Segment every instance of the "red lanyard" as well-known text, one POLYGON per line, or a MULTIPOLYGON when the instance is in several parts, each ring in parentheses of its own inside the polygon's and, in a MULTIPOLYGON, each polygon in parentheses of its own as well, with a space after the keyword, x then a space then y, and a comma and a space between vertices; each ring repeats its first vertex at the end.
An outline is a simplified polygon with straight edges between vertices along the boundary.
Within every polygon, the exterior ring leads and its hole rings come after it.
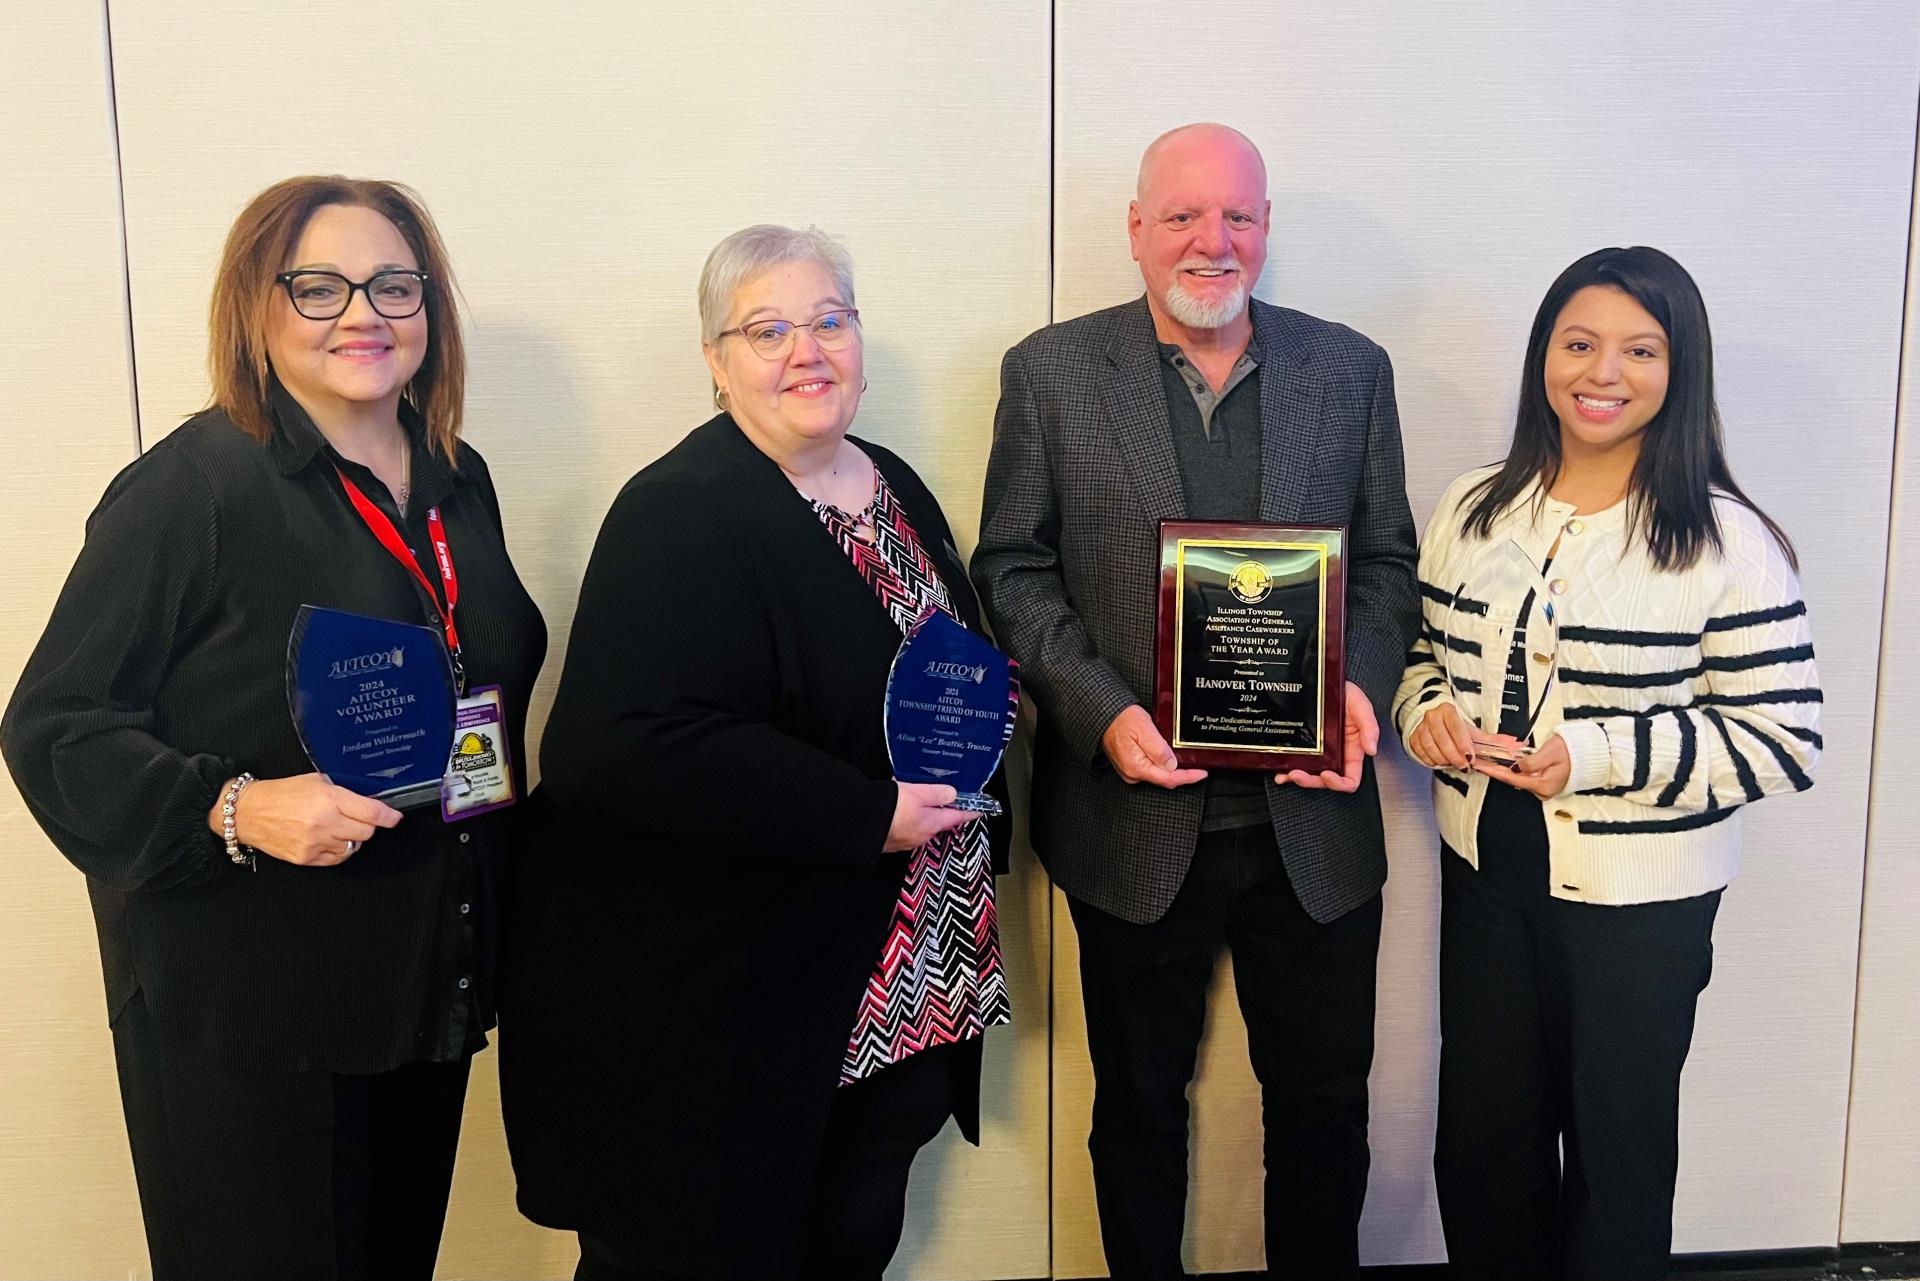
POLYGON ((442 622, 456 674, 464 686, 459 642, 454 613, 458 598, 458 581, 442 519, 436 506, 427 513, 428 530, 444 589, 444 606, 393 523, 337 465, 335 469, 352 505, 379 542, 413 577, 426 592, 442 622))

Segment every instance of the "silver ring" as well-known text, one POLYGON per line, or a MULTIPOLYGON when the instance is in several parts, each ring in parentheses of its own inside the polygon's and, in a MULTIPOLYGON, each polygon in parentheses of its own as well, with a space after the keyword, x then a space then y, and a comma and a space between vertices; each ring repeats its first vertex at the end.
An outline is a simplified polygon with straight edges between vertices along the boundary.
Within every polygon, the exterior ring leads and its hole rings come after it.
POLYGON ((347 841, 343 856, 350 856, 355 853, 360 846, 360 842, 351 839, 347 841))

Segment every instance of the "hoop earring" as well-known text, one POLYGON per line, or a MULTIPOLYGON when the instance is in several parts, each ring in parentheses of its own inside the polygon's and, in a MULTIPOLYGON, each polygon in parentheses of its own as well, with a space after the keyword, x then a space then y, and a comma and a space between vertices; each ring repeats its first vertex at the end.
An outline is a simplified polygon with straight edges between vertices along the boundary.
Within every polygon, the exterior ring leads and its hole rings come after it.
POLYGON ((716 387, 713 392, 713 402, 716 408, 722 412, 728 412, 728 407, 726 394, 723 390, 716 387))
POLYGON ((868 382, 864 375, 861 390, 864 395, 868 388, 868 382))

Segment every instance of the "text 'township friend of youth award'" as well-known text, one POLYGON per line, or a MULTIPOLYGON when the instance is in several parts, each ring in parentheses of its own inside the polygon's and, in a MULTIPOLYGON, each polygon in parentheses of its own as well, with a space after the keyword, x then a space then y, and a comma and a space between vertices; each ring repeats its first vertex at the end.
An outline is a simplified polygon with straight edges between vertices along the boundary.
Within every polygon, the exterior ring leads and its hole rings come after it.
POLYGON ((900 781, 951 785, 959 795, 951 807, 992 815, 1003 812, 1000 803, 985 790, 1013 734, 1019 703, 1017 667, 1007 655, 945 614, 936 610, 920 621, 904 640, 890 669, 884 707, 885 736, 895 777, 900 781))
POLYGON ((1270 772, 1341 770, 1344 764, 1345 529, 1338 527, 1163 520, 1160 528, 1160 580, 1156 642, 1155 723, 1184 766, 1270 772))
POLYGON ((289 641, 287 681, 289 704, 302 745, 316 769, 337 785, 403 809, 441 801, 455 713, 455 683, 444 641, 435 629, 304 604, 299 610, 289 641))

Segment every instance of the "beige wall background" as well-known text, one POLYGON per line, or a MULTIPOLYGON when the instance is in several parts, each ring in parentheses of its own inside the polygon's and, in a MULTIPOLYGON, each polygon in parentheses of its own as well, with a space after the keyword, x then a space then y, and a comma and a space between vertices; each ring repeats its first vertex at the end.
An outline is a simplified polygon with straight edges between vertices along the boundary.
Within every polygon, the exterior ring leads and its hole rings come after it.
POLYGON ((1920 655, 1920 525, 1920 434, 1912 425, 1920 379, 1920 235, 1910 241, 1905 334, 1901 364, 1899 426, 1894 439, 1893 520, 1888 543, 1887 594, 1882 628, 1878 704, 1874 720, 1873 795, 1866 866, 1842 1234, 1849 1241, 1911 1239, 1920 1215, 1920 1039, 1920 903, 1920 799, 1906 763, 1912 727, 1920 716, 1920 684, 1912 676, 1920 655))
MULTIPOLYGON (((0 342, 0 506, 7 591, 0 594, 0 678, 10 692, 81 543, 82 522, 110 478, 136 455, 122 237, 103 13, 91 5, 61 5, 9 11, 0 21, 0 167, 7 193, 0 200, 0 342)), ((0 770, 0 1276, 51 1276, 83 1267, 74 1238, 119 1242, 118 1253, 94 1255, 97 1275, 123 1275, 144 1261, 131 1164, 121 1117, 92 922, 81 875, 55 854, 0 770)))
MULTIPOLYGON (((1783 9, 1762 25, 1729 0, 1675 7, 1647 30, 1571 8, 1498 0, 1440 11, 1388 4, 1252 7, 1198 34, 1189 14, 1130 0, 1009 0, 914 8, 870 0, 819 13, 433 2, 382 11, 376 37, 273 0, 75 3, 0 14, 0 288, 0 518, 11 590, 0 603, 0 690, 11 689, 107 478, 204 401, 204 305, 225 227, 251 193, 289 172, 334 170, 399 178, 421 189, 443 226, 466 291, 474 353, 469 431, 500 482, 515 558, 552 628, 553 654, 534 708, 538 735, 598 517, 621 482, 708 413, 692 296, 699 263, 718 236, 750 221, 816 222, 846 237, 857 261, 872 384, 856 429, 902 452, 938 491, 965 544, 976 522, 1000 352, 1034 327, 1136 294, 1122 223, 1140 146, 1165 126, 1205 116, 1236 122, 1267 151, 1276 223, 1264 297, 1355 325, 1394 353, 1417 518, 1456 471, 1502 451, 1528 320, 1551 276, 1601 243, 1657 243, 1695 271, 1714 315, 1728 434, 1742 481, 1800 540, 1828 699, 1828 754, 1815 792, 1767 805, 1747 827, 1748 868, 1727 899, 1687 1088, 1678 1249, 1729 1251, 1919 1237, 1920 954, 1907 927, 1920 898, 1899 727, 1910 719, 1914 467, 1891 479, 1920 90, 1920 11, 1895 1, 1783 9)), ((0 780, 0 1277, 146 1276, 84 888, 0 780)), ((1084 1146, 1089 1091, 1071 923, 1029 857, 1002 891, 1018 1026, 989 1040, 987 1143, 977 1152, 948 1135, 918 1164, 896 1278, 1078 1277, 1102 1273, 1084 1146)), ((1374 1179, 1363 1248, 1370 1263, 1442 1258, 1428 1169, 1434 1062, 1435 851, 1423 785, 1397 757, 1383 764, 1394 868, 1382 956, 1374 1179)), ((1189 1262, 1203 1272, 1260 1266, 1258 1106, 1224 964, 1197 1087, 1189 1262)), ((477 1068, 441 1270, 446 1277, 565 1276, 573 1247, 514 1213, 489 1051, 477 1068)))

